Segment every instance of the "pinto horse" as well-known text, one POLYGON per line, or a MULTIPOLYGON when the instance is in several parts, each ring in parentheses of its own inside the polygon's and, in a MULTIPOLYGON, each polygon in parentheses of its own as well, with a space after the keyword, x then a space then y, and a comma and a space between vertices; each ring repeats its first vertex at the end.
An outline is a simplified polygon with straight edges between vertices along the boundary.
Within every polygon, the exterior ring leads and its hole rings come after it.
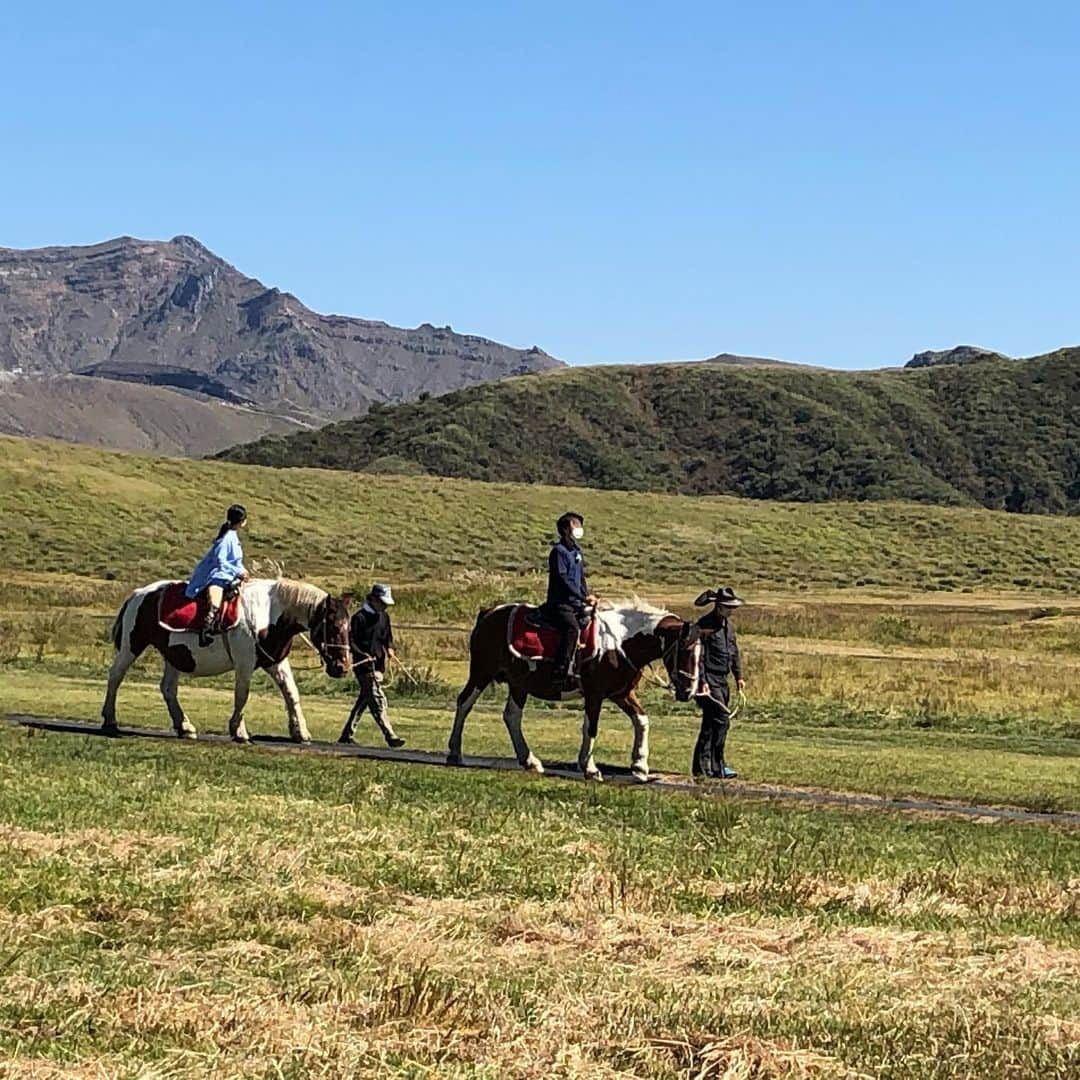
MULTIPOLYGON (((648 742, 649 720, 635 693, 645 667, 662 659, 679 701, 689 700, 695 678, 700 648, 697 628, 672 613, 640 604, 609 607, 596 613, 598 628, 595 650, 579 662, 578 671, 585 710, 578 764, 586 779, 603 779, 592 756, 603 702, 610 700, 629 716, 635 728, 631 768, 637 779, 648 780, 648 742)), ((449 742, 448 763, 462 763, 462 736, 465 720, 483 691, 493 682, 506 682, 509 692, 503 715, 519 764, 527 770, 543 773, 542 762, 532 753, 522 733, 521 720, 529 694, 545 700, 558 700, 579 695, 562 693, 553 680, 554 665, 550 660, 530 661, 514 654, 509 645, 510 621, 518 605, 505 605, 480 611, 470 638, 470 669, 467 683, 458 696, 454 723, 449 742)))
POLYGON ((162 581, 135 590, 123 603, 111 631, 116 654, 110 669, 102 713, 102 731, 116 734, 116 694, 130 666, 151 645, 161 654, 165 665, 159 686, 178 737, 196 739, 197 732, 178 702, 177 687, 181 673, 197 677, 220 675, 231 670, 235 672, 234 703, 228 733, 238 742, 250 742, 243 715, 254 671, 264 668, 280 690, 285 703, 291 739, 299 743, 311 742, 288 657, 296 634, 307 631, 328 675, 336 679, 350 673, 348 596, 334 597, 308 583, 283 579, 255 579, 245 582, 240 593, 236 625, 216 635, 209 646, 200 647, 198 629, 180 632, 170 629, 160 621, 159 605, 165 591, 177 583, 162 581))

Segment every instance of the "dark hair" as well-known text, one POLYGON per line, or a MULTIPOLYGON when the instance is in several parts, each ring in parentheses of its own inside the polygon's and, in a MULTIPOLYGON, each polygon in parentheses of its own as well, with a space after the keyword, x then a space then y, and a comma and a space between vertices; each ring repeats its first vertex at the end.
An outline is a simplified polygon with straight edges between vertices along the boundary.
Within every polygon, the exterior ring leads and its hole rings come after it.
POLYGON ((246 520, 247 514, 245 507, 240 504, 234 504, 228 508, 225 521, 220 527, 216 538, 219 540, 231 529, 235 528, 246 520))
POLYGON ((570 526, 573 521, 579 521, 584 526, 584 516, 578 513, 568 511, 558 518, 556 524, 556 529, 561 534, 564 530, 570 526))

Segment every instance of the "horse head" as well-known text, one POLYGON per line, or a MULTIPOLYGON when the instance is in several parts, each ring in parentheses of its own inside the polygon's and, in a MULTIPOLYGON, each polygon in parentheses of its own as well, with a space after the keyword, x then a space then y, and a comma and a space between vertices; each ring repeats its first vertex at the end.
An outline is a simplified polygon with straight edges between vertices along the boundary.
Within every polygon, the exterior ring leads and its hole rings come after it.
POLYGON ((661 656, 677 701, 682 702, 689 701, 699 681, 701 646, 701 630, 696 624, 687 622, 675 616, 668 616, 657 625, 656 633, 661 642, 663 650, 661 656))
POLYGON ((337 597, 328 594, 316 610, 310 629, 312 643, 320 655, 326 674, 332 678, 346 677, 351 672, 350 619, 348 605, 352 597, 348 594, 337 597))

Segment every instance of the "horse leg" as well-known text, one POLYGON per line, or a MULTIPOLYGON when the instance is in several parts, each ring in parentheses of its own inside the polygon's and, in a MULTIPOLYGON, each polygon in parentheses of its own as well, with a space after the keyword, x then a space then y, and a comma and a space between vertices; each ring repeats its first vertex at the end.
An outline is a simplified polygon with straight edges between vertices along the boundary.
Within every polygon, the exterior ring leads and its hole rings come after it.
POLYGON ((252 671, 244 665, 238 664, 234 670, 235 675, 234 696, 234 708, 229 723, 229 733, 234 741, 242 743, 251 742, 243 717, 243 712, 249 696, 252 671))
POLYGON ((462 764, 462 741, 464 722, 487 685, 470 672, 468 681, 458 696, 454 722, 449 742, 447 760, 448 764, 457 765, 462 764))
POLYGON ((632 689, 624 695, 611 699, 631 719, 634 729, 634 737, 631 770, 635 778, 643 780, 649 779, 649 719, 632 689))
POLYGON ((522 731, 522 721, 524 706, 529 696, 526 691, 510 688, 503 715, 504 722, 508 730, 518 762, 524 769, 541 774, 545 771, 540 760, 530 750, 522 731))
POLYGON ((311 742, 311 737, 301 708, 299 695, 289 660, 285 658, 279 663, 267 668, 268 673, 280 691, 286 707, 290 736, 294 742, 305 744, 311 742))
POLYGON ((132 664, 139 658, 146 645, 134 631, 143 601, 133 594, 123 605, 114 624, 112 632, 116 652, 109 671, 106 693, 102 708, 102 731, 112 735, 118 732, 116 716, 116 701, 118 690, 132 664))
POLYGON ((109 671, 106 693, 102 708, 102 730, 113 735, 119 730, 116 717, 116 701, 118 690, 128 670, 137 658, 125 644, 117 651, 109 671))
POLYGON ((578 761, 579 767, 586 779, 600 781, 603 777, 593 758, 593 752, 598 729, 598 725, 603 699, 587 698, 585 704, 585 714, 582 727, 582 741, 578 761))
POLYGON ((179 702, 177 692, 180 674, 179 670, 166 661, 163 667, 163 671, 159 686, 171 719, 174 730, 178 737, 184 739, 197 739, 197 730, 186 716, 179 702))

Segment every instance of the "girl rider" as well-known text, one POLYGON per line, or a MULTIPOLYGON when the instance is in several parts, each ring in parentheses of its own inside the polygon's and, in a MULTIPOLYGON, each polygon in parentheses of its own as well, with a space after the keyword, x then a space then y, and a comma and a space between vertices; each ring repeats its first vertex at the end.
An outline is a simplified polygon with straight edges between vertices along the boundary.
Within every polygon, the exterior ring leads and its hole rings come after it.
POLYGON ((248 579, 249 575, 243 564, 243 553, 237 532, 247 525, 246 509, 241 504, 233 504, 227 511, 226 518, 210 548, 195 568, 185 591, 187 597, 193 600, 205 591, 209 600, 199 636, 200 647, 210 646, 223 602, 225 590, 248 579))

